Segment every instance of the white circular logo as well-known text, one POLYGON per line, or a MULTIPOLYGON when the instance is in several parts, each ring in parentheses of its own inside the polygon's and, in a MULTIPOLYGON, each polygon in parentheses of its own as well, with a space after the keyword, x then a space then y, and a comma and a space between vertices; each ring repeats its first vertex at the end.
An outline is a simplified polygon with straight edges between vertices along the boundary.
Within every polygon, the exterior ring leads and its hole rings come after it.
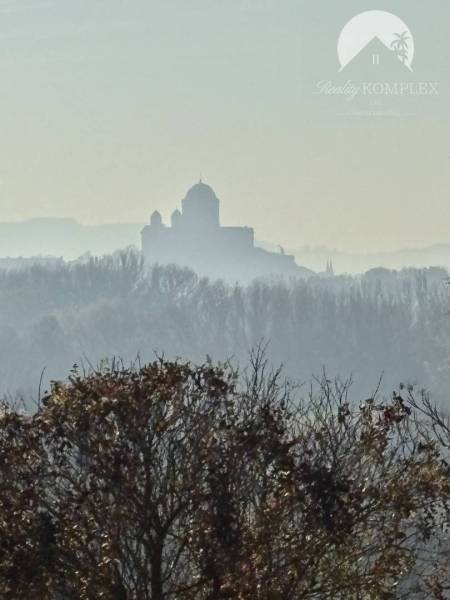
POLYGON ((408 69, 412 72, 412 64, 414 56, 414 39, 409 27, 397 16, 389 12, 373 10, 361 13, 351 19, 345 26, 340 35, 338 43, 338 56, 342 71, 362 52, 371 44, 376 44, 390 52, 408 69))

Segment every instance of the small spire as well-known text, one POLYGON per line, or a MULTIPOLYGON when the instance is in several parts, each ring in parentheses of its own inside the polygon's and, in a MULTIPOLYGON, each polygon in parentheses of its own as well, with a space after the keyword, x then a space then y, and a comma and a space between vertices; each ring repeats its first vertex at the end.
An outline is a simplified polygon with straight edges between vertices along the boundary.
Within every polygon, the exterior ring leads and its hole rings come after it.
POLYGON ((326 268, 326 273, 330 276, 334 276, 334 271, 333 262, 331 258, 330 257, 327 261, 326 268))

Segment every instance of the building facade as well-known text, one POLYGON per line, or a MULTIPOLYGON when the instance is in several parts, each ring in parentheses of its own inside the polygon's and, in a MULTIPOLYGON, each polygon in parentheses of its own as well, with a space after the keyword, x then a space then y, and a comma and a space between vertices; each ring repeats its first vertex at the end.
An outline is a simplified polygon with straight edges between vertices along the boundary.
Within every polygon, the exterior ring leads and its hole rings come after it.
POLYGON ((191 268, 201 275, 229 280, 250 280, 256 277, 271 275, 280 275, 305 276, 307 270, 297 266, 293 256, 269 252, 255 246, 254 229, 247 227, 232 227, 222 226, 220 222, 220 202, 212 188, 201 181, 188 190, 181 204, 181 211, 177 209, 172 213, 170 225, 165 225, 159 212, 155 211, 151 216, 150 224, 142 230, 142 251, 148 263, 169 264, 174 263, 191 268))

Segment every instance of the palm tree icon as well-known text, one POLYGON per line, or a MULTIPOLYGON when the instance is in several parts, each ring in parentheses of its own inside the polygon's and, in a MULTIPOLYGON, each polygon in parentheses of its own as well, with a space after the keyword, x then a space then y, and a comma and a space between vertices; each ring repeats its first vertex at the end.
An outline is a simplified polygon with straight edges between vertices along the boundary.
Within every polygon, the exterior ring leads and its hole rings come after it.
POLYGON ((394 35, 396 39, 392 40, 391 47, 399 59, 405 64, 408 58, 409 45, 408 44, 409 37, 407 31, 401 33, 395 33, 394 35))

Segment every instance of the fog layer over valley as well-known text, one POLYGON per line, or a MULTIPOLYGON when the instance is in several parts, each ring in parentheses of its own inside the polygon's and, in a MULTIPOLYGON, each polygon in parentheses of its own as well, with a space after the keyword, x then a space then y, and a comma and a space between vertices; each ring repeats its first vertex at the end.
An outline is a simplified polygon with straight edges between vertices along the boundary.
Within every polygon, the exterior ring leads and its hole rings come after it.
POLYGON ((153 360, 156 353, 200 362, 208 355, 216 359, 230 359, 236 364, 245 365, 252 348, 266 342, 268 355, 273 364, 284 363, 286 374, 304 382, 326 369, 329 377, 352 375, 354 396, 371 394, 382 376, 382 389, 388 394, 402 382, 415 384, 430 390, 436 400, 445 403, 450 379, 450 335, 449 298, 445 271, 439 269, 407 270, 398 272, 374 271, 360 277, 312 277, 306 280, 257 280, 247 286, 236 286, 200 278, 190 270, 171 266, 146 268, 139 254, 130 251, 68 264, 38 265, 20 269, 0 270, 0 394, 21 392, 30 404, 37 399, 41 374, 44 388, 52 380, 65 378, 73 364, 94 365, 105 358, 120 357, 127 362, 140 357, 141 361, 153 360))
MULTIPOLYGON (((48 218, 39 218, 9 223, 0 223, 0 267, 8 266, 21 256, 29 259, 37 256, 52 257, 56 259, 74 260, 87 253, 98 255, 107 254, 129 246, 140 247, 140 233, 146 223, 115 223, 95 225, 84 225, 74 219, 48 218)), ((444 243, 423 247, 412 247, 402 250, 366 253, 345 252, 326 246, 286 246, 285 251, 295 256, 297 264, 315 271, 323 271, 328 260, 332 260, 335 272, 339 274, 347 273, 358 274, 380 266, 391 269, 401 269, 407 267, 425 268, 431 265, 438 265, 446 268, 450 268, 450 244, 444 243)), ((259 239, 255 239, 255 246, 274 252, 280 253, 280 245, 259 239)))

